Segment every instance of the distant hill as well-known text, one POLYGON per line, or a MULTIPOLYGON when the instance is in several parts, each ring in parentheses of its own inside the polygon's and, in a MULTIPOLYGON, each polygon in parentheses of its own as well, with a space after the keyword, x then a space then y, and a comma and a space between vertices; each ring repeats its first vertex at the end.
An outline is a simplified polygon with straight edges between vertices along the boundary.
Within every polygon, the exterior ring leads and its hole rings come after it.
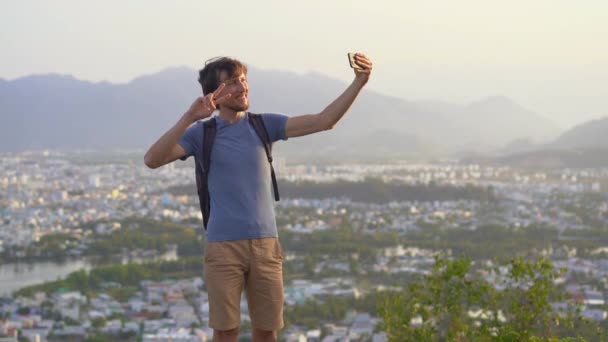
POLYGON ((559 130, 556 125, 549 121, 524 108, 511 100, 503 96, 495 96, 485 98, 460 108, 458 112, 461 125, 454 128, 465 130, 468 125, 474 125, 480 129, 470 131, 472 141, 487 142, 492 142, 502 145, 509 143, 516 139, 533 138, 536 140, 545 141, 555 137, 559 130))
POLYGON ((464 156, 463 161, 468 162, 488 164, 508 165, 516 167, 537 168, 583 168, 608 167, 608 121, 608 117, 599 119, 587 121, 572 128, 563 133, 553 141, 543 144, 537 143, 529 139, 518 139, 497 151, 500 156, 493 154, 469 154, 464 156))
MULTIPOLYGON (((145 148, 173 124, 200 92, 196 70, 180 67, 142 76, 124 84, 82 81, 71 76, 54 74, 29 76, 10 81, 0 80, 0 151, 52 148, 145 148)), ((558 134, 553 124, 504 97, 487 98, 468 105, 455 105, 439 102, 410 102, 365 89, 345 118, 332 131, 295 139, 277 145, 277 152, 291 160, 323 157, 329 160, 399 158, 443 155, 470 149, 490 150, 516 139, 530 137, 538 139, 558 134)), ((262 70, 249 67, 251 110, 255 112, 280 112, 292 115, 319 112, 346 88, 346 84, 317 73, 300 74, 273 70, 262 70)))
POLYGON ((501 155, 508 155, 529 152, 540 150, 546 147, 548 144, 540 144, 533 140, 529 138, 520 138, 522 139, 517 139, 511 142, 497 151, 501 155))
POLYGON ((560 135, 553 143, 552 146, 556 148, 588 148, 592 147, 599 148, 599 147, 608 148, 608 117, 589 121, 576 126, 560 135))

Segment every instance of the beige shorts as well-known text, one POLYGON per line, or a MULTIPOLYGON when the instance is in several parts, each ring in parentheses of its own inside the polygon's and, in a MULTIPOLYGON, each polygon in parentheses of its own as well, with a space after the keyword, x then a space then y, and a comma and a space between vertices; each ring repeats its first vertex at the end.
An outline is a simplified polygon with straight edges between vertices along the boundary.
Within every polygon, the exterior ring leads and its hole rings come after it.
POLYGON ((277 238, 259 238, 261 239, 212 242, 207 243, 205 250, 204 276, 207 289, 209 295, 210 327, 221 331, 234 329, 240 326, 240 307, 241 293, 245 290, 248 303, 252 327, 261 330, 272 331, 281 329, 283 325, 283 304, 284 300, 282 271, 283 251, 277 238))

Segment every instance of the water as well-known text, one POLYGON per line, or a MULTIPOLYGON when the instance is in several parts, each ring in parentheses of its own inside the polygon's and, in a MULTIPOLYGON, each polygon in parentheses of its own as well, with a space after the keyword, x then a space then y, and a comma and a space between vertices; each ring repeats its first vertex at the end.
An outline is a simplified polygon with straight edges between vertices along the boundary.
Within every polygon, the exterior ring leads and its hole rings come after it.
MULTIPOLYGON (((100 260, 93 258, 80 258, 59 262, 45 261, 41 262, 25 263, 10 263, 0 265, 0 296, 9 296, 14 291, 27 286, 39 284, 50 281, 54 281, 64 277, 73 272, 81 270, 89 270, 100 265, 100 260)), ((149 257, 135 257, 127 255, 120 256, 114 263, 118 263, 125 264, 130 262, 141 263, 145 261, 169 261, 178 259, 177 252, 177 248, 170 248, 165 254, 149 257)))

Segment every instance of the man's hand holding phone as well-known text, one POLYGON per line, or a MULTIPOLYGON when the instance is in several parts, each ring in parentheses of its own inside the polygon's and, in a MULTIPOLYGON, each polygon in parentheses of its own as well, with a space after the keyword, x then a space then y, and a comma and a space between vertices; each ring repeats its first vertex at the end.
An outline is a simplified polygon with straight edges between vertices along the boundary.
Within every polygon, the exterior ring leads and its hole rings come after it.
POLYGON ((357 52, 358 53, 348 53, 349 64, 353 69, 355 73, 355 80, 362 83, 360 85, 365 85, 369 79, 372 69, 372 62, 365 54, 357 52))

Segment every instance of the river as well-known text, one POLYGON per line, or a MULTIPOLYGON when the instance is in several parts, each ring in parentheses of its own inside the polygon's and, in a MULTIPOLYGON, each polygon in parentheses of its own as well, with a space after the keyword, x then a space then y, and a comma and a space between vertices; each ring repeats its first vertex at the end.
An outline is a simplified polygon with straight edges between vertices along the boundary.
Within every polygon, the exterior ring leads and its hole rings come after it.
POLYGON ((118 257, 112 262, 100 263, 99 259, 88 257, 68 260, 60 262, 46 261, 24 263, 9 263, 0 265, 0 296, 9 296, 12 292, 24 287, 28 286, 56 280, 64 277, 73 272, 81 270, 89 270, 104 264, 119 263, 125 264, 131 262, 140 263, 146 261, 169 261, 178 259, 177 248, 170 248, 165 254, 147 257, 123 255, 118 257))

